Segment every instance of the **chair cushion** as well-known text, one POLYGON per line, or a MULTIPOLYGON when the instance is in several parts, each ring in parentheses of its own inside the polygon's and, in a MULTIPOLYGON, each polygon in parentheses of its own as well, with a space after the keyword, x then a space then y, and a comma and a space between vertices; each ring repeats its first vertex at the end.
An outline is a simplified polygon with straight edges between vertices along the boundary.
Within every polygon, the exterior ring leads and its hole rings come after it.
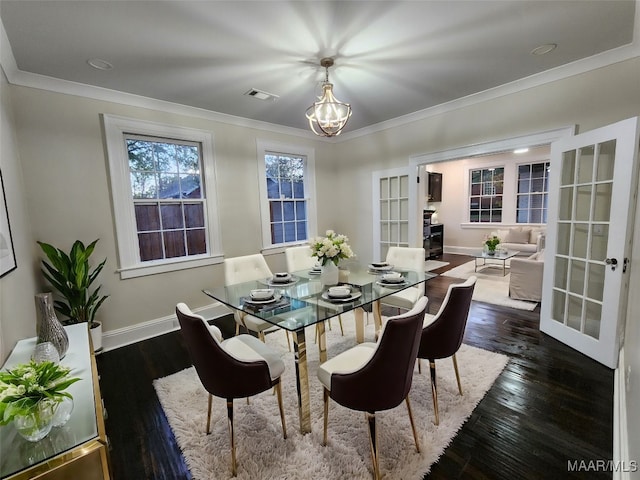
POLYGON ((269 330, 271 328, 276 329, 279 328, 270 323, 257 317, 237 311, 233 313, 236 321, 242 325, 242 321, 250 331, 261 332, 269 330))
POLYGON ((429 314, 425 314, 424 320, 423 323, 423 329, 427 327, 436 320, 437 316, 435 315, 429 314))
POLYGON ((398 292, 380 299, 380 303, 387 305, 409 310, 413 308, 418 299, 424 294, 422 289, 415 287, 409 287, 409 288, 399 291, 398 292))
POLYGON ((220 330, 217 326, 208 324, 203 318, 203 320, 208 328, 209 332, 214 339, 219 343, 223 341, 223 336, 220 330))
POLYGON ((260 361, 266 361, 268 366, 271 379, 274 380, 280 377, 284 371, 285 365, 279 354, 274 350, 253 336, 245 334, 242 334, 223 341, 221 344, 225 351, 237 359, 245 362, 260 361))
POLYGON ((333 373, 350 373, 358 370, 369 361, 375 352, 377 345, 376 343, 361 343, 338 355, 326 361, 319 366, 317 374, 320 381, 327 390, 331 390, 331 377, 333 373))

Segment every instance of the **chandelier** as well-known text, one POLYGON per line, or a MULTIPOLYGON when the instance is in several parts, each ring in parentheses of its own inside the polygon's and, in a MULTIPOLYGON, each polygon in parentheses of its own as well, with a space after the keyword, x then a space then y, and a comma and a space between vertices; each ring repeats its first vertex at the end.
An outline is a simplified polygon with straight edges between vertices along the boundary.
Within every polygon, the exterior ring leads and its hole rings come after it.
POLYGON ((330 137, 339 135, 345 126, 352 112, 350 104, 341 102, 333 96, 333 84, 329 82, 328 72, 328 68, 333 66, 334 62, 332 58, 323 58, 319 64, 325 68, 325 80, 322 84, 323 93, 321 98, 306 110, 306 116, 309 121, 310 128, 316 135, 330 137))

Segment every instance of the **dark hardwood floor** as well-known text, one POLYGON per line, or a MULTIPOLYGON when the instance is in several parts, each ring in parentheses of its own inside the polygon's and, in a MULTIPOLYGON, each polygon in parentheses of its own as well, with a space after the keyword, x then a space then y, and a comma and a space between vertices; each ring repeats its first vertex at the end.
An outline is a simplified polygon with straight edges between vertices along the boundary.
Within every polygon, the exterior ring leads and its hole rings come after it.
MULTIPOLYGON (((599 364, 539 331, 539 308, 532 312, 473 302, 464 340, 467 344, 508 355, 510 359, 508 365, 425 479, 523 479, 612 478, 611 472, 570 471, 569 464, 612 459, 613 431, 613 371, 599 364)), ((191 479, 190 475, 155 393, 152 381, 191 366, 179 331, 167 334, 99 355, 98 362, 103 398, 108 414, 106 426, 111 445, 112 472, 114 480, 191 479)), ((429 312, 436 313, 450 283, 457 281, 447 277, 438 277, 428 282, 429 312)), ((471 259, 460 255, 445 255, 443 259, 451 264, 435 272, 439 273, 471 259)), ((216 320, 226 337, 233 334, 234 324, 231 316, 216 320)))

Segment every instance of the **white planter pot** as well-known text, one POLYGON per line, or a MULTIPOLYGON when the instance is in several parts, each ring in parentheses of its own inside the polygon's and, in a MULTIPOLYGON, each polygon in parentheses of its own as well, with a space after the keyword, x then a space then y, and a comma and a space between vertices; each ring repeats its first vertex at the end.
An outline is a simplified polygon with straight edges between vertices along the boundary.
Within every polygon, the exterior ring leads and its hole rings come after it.
POLYGON ((95 322, 90 330, 91 337, 93 345, 94 351, 96 353, 100 353, 102 350, 102 326, 100 322, 95 322))

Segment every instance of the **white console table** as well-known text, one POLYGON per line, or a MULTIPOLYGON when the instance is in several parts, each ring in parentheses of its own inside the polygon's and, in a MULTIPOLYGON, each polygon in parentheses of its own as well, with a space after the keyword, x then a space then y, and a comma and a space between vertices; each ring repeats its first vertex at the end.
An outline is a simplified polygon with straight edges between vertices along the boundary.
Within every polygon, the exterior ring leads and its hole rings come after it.
MULTIPOLYGON (((90 343, 86 322, 65 327, 69 337, 69 350, 60 363, 71 368, 71 374, 82 379, 71 385, 67 391, 73 396, 74 408, 71 416, 66 425, 53 429, 49 435, 39 442, 29 442, 20 437, 12 424, 0 427, 0 478, 13 480, 34 479, 58 480, 63 479, 106 480, 110 479, 108 444, 105 430, 103 408, 95 359, 90 343)), ((18 364, 29 362, 36 346, 36 337, 18 342, 2 368, 10 368, 18 364)))

